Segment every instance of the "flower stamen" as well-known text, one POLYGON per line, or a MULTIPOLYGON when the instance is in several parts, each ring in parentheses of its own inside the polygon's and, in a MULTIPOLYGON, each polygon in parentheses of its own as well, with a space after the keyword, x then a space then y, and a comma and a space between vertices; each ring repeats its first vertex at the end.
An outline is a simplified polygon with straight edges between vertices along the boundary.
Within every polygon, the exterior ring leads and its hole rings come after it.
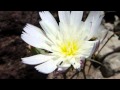
POLYGON ((67 56, 70 56, 75 55, 79 48, 79 46, 77 42, 75 41, 68 41, 62 44, 61 45, 60 47, 61 53, 67 56))

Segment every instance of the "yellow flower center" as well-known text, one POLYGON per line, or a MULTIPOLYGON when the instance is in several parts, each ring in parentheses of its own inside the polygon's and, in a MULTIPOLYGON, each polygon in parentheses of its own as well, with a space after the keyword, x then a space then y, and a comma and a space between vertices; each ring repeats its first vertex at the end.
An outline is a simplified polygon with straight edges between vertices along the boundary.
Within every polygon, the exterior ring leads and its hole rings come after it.
POLYGON ((64 43, 63 43, 60 48, 61 49, 61 53, 67 56, 71 56, 75 55, 79 48, 78 42, 74 41, 68 41, 64 43))

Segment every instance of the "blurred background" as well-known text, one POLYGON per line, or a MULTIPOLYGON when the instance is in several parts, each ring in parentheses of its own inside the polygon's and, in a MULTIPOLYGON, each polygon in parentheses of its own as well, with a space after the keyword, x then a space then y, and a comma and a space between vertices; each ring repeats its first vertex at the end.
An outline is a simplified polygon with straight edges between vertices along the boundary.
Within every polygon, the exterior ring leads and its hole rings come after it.
MULTIPOLYGON (((0 11, 0 79, 42 79, 51 78, 51 76, 42 74, 36 71, 33 67, 34 66, 29 66, 22 63, 21 62, 21 58, 23 57, 30 56, 31 54, 27 48, 28 46, 25 42, 21 40, 20 36, 22 32, 23 28, 26 24, 27 23, 29 23, 37 26, 40 27, 39 22, 40 18, 38 12, 39 11, 0 11)), ((100 59, 102 59, 102 63, 106 66, 103 68, 101 68, 97 70, 93 70, 96 68, 93 66, 91 73, 94 73, 93 75, 91 74, 91 78, 100 79, 106 78, 111 79, 115 79, 120 78, 120 73, 119 75, 120 69, 120 18, 120 12, 116 11, 104 11, 105 15, 104 19, 102 23, 109 32, 108 36, 106 37, 108 38, 113 34, 115 34, 109 42, 103 49, 100 54, 101 55, 100 59)), ((51 12, 58 21, 57 12, 58 11, 51 11, 51 12)), ((84 14, 84 18, 82 19, 85 19, 89 12, 90 11, 86 11, 84 14)), ((60 78, 62 77, 57 77, 60 78)))

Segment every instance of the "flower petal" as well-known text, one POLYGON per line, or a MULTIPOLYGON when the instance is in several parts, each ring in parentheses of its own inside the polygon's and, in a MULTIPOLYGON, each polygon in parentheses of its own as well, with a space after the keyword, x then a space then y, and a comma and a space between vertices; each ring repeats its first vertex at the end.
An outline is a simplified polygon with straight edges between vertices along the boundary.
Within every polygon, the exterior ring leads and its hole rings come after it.
POLYGON ((100 42, 100 40, 96 40, 94 45, 90 56, 92 56, 92 54, 93 54, 98 50, 100 42))
POLYGON ((48 38, 53 42, 55 41, 58 34, 58 31, 56 30, 52 32, 51 29, 53 30, 51 27, 47 26, 47 24, 43 21, 41 21, 39 22, 41 26, 45 32, 48 38))
POLYGON ((71 65, 71 64, 67 62, 64 62, 60 65, 58 65, 58 71, 66 71, 71 65))
POLYGON ((28 35, 30 34, 24 33, 21 35, 21 37, 25 42, 34 47, 44 49, 50 51, 51 51, 51 49, 49 45, 48 46, 47 42, 43 42, 45 41, 41 39, 43 38, 39 38, 28 35))
POLYGON ((79 51, 80 54, 78 54, 82 57, 88 58, 89 57, 92 55, 95 49, 95 47, 98 42, 98 40, 94 41, 85 41, 85 42, 81 47, 79 51))
MULTIPOLYGON (((44 29, 47 25, 47 29, 45 29, 45 32, 48 33, 53 33, 51 34, 56 35, 56 33, 59 29, 58 25, 55 19, 49 11, 45 11, 43 12, 39 12, 39 14, 42 20, 42 22, 44 22, 44 24, 42 24, 42 28, 44 29)), ((41 23, 40 22, 40 24, 41 24, 41 23)))
POLYGON ((56 63, 55 64, 53 60, 50 60, 46 62, 35 67, 35 69, 42 73, 47 74, 51 73, 52 72, 57 68, 56 63))
POLYGON ((94 22, 96 23, 98 20, 99 18, 100 20, 100 17, 104 15, 102 11, 91 11, 87 18, 85 22, 85 23, 89 28, 91 26, 91 22, 95 23, 94 22))
POLYGON ((84 31, 88 37, 86 39, 88 40, 92 38, 92 36, 93 38, 95 34, 100 32, 98 32, 98 29, 100 25, 104 15, 102 11, 91 11, 86 20, 83 28, 85 29, 82 29, 86 31, 84 31))
POLYGON ((99 29, 101 22, 103 18, 103 16, 101 16, 93 25, 91 28, 92 30, 89 36, 89 39, 92 39, 90 38, 97 36, 95 35, 100 34, 100 29, 99 29))
POLYGON ((23 29, 25 32, 34 38, 35 37, 41 39, 50 43, 52 43, 50 41, 45 35, 40 28, 39 28, 35 26, 30 24, 26 24, 26 25, 23 29))
POLYGON ((70 60, 70 62, 73 66, 75 69, 80 69, 81 64, 80 63, 80 59, 76 60, 77 59, 73 58, 70 60))
POLYGON ((66 71, 70 66, 68 67, 59 67, 57 71, 62 72, 66 71))
POLYGON ((58 11, 59 19, 61 23, 62 23, 66 26, 68 26, 70 23, 70 11, 58 11))
POLYGON ((79 28, 80 26, 83 14, 83 11, 72 11, 71 13, 70 20, 71 29, 72 27, 74 31, 75 30, 79 28))
POLYGON ((52 59, 54 56, 44 55, 41 54, 33 56, 30 57, 22 58, 22 62, 26 64, 33 65, 39 64, 47 61, 52 59))
POLYGON ((70 37, 69 32, 70 28, 69 30, 70 26, 70 11, 58 11, 59 20, 60 20, 59 24, 60 30, 60 35, 62 38, 63 39, 68 39, 70 37))
POLYGON ((60 35, 62 38, 62 40, 68 39, 70 36, 67 28, 69 28, 62 23, 62 22, 59 23, 60 31, 60 35))
POLYGON ((23 29, 24 31, 30 35, 35 35, 33 36, 41 37, 41 35, 44 36, 44 35, 41 29, 35 26, 30 24, 26 24, 26 25, 23 29))

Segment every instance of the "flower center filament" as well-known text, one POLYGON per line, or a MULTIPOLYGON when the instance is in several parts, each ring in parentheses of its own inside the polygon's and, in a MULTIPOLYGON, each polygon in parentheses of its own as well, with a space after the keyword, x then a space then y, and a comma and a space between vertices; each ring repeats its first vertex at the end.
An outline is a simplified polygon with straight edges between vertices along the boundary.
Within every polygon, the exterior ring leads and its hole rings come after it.
POLYGON ((60 48, 61 49, 61 53, 67 56, 71 56, 75 55, 79 48, 78 42, 74 41, 68 41, 64 43, 63 43, 60 48))

